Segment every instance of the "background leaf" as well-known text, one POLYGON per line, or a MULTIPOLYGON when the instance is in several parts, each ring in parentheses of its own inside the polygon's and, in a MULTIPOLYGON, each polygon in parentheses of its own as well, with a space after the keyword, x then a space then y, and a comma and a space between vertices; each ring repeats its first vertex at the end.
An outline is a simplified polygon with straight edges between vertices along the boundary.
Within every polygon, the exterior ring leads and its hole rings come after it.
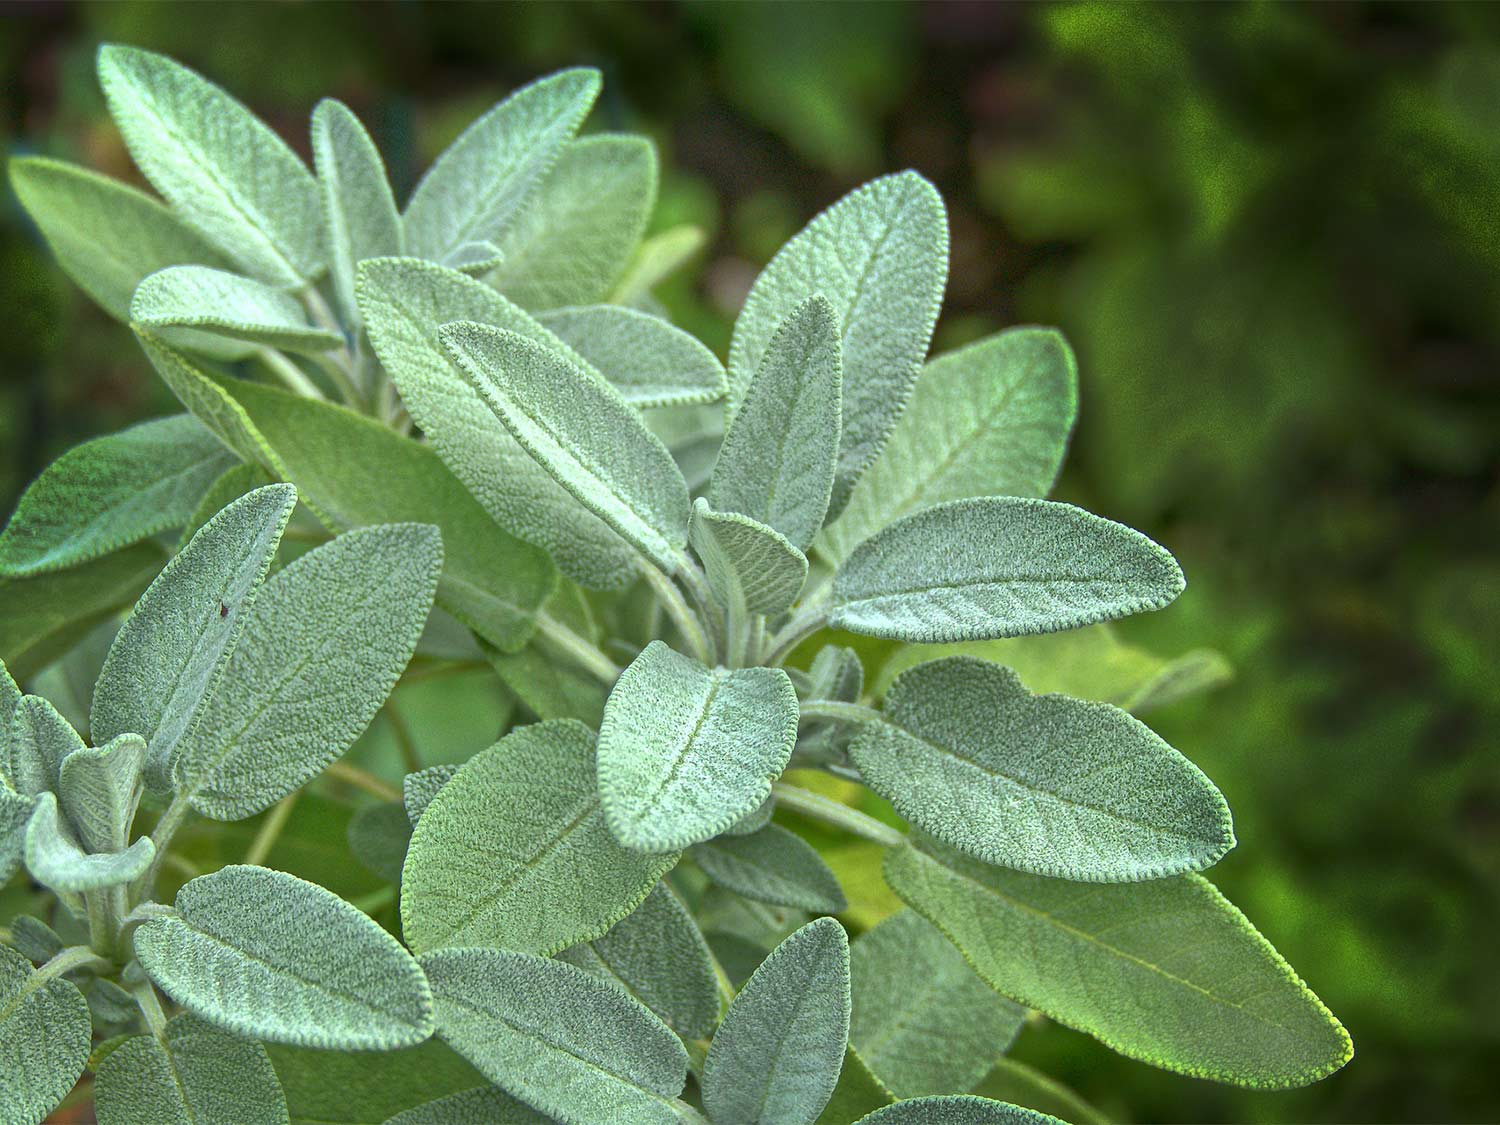
POLYGON ((621 392, 626 401, 639 409, 656 407, 713 403, 723 398, 727 387, 724 371, 717 358, 693 336, 658 317, 614 304, 558 308, 538 314, 538 323, 554 334, 621 392))
POLYGON ((1066 1125, 1057 1119, 1036 1111, 969 1095, 948 1095, 903 1101, 877 1111, 862 1119, 859 1125, 980 1125, 1066 1125))
POLYGON ((835 913, 844 909, 847 904, 837 879, 813 848, 794 833, 776 824, 771 824, 755 832, 741 836, 723 836, 696 846, 690 853, 693 859, 713 881, 739 894, 757 901, 822 913, 835 913))
POLYGON ((435 1097, 488 1086, 484 1077, 440 1040, 432 1038, 416 1046, 376 1052, 343 1052, 268 1044, 266 1048, 285 1093, 293 1125, 373 1125, 435 1097))
POLYGON ((68 1093, 83 1070, 90 1052, 91 1023, 87 1006, 78 989, 66 979, 55 978, 37 987, 32 982, 34 969, 28 960, 5 946, 0 946, 0 1070, 7 1078, 0 1086, 0 1117, 17 1125, 38 1125, 68 1093))

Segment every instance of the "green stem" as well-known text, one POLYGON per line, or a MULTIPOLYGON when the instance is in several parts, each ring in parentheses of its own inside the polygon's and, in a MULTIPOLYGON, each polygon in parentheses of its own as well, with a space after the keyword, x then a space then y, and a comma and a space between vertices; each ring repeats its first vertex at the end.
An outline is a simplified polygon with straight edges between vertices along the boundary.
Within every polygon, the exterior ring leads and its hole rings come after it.
POLYGON ((262 865, 277 841, 302 791, 298 790, 285 797, 275 805, 262 823, 244 857, 243 863, 252 866, 262 865))
POLYGON ((307 375, 302 369, 280 352, 268 347, 261 347, 258 351, 258 356, 288 389, 301 396, 326 401, 326 397, 321 390, 307 375))
POLYGON ((335 761, 327 766, 324 771, 325 777, 343 782, 360 789, 384 801, 400 801, 403 797, 402 791, 388 782, 360 768, 342 761, 335 761))
POLYGON ((400 714, 393 697, 388 700, 384 710, 403 760, 403 767, 407 773, 417 772, 421 766, 412 732, 404 717, 400 714))
POLYGON ((817 793, 781 782, 775 782, 773 786, 773 793, 778 805, 837 828, 845 830, 884 847, 899 847, 907 843, 905 834, 855 809, 817 793))
POLYGON ((538 613, 536 619, 538 631, 536 635, 545 647, 577 664, 607 686, 611 686, 623 670, 593 643, 561 622, 544 613, 538 613))
POLYGON ((133 887, 135 902, 149 897, 154 891, 156 879, 163 864, 172 838, 191 809, 188 794, 179 793, 171 802, 149 835, 155 847, 155 854, 150 866, 133 887))
POLYGON ((882 721, 881 711, 860 704, 828 700, 811 700, 802 702, 799 706, 801 720, 829 720, 842 723, 859 725, 874 721, 882 721))
POLYGON ((164 1044, 167 1019, 153 984, 150 980, 141 980, 131 986, 131 991, 135 997, 151 1034, 164 1044))
POLYGON ((766 663, 771 666, 779 666, 804 639, 814 633, 826 623, 826 613, 819 608, 803 606, 771 640, 771 649, 766 658, 766 663))
POLYGON ((714 664, 714 652, 700 620, 689 607, 675 584, 661 570, 647 561, 642 568, 648 583, 657 595, 661 604, 698 660, 707 665, 714 664))
POLYGON ((363 413, 369 413, 369 406, 364 393, 355 383, 346 364, 328 353, 319 353, 312 356, 313 360, 325 371, 338 388, 341 396, 349 406, 363 413))
POLYGON ((97 888, 85 893, 90 939, 90 947, 101 956, 107 958, 113 956, 116 933, 116 920, 112 917, 108 901, 107 888, 97 888))

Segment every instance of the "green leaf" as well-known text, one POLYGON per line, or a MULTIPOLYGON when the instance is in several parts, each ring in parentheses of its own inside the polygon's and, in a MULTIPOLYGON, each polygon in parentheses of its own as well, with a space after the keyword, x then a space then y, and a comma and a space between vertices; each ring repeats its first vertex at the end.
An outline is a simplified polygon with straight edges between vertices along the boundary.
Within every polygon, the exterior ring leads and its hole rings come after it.
POLYGON ((433 164, 416 187, 403 216, 405 247, 413 254, 445 265, 465 244, 496 240, 517 218, 517 214, 555 164, 564 145, 573 136, 597 96, 602 81, 597 71, 580 68, 559 72, 519 90, 473 123, 433 164))
POLYGON ((405 775, 403 782, 403 802, 410 825, 414 828, 427 807, 440 789, 452 778, 459 768, 457 764, 439 764, 405 775))
POLYGON ((137 1000, 121 986, 105 978, 94 977, 84 984, 83 989, 97 1032, 112 1028, 134 1028, 140 1016, 141 1009, 137 1000))
POLYGON ((1031 1110, 971 1095, 949 1095, 901 1101, 877 1111, 861 1119, 858 1125, 1067 1125, 1053 1117, 1031 1110))
POLYGON ((179 1017, 167 1025, 165 1044, 150 1035, 133 1036, 116 1048, 98 1065, 94 1096, 101 1125, 285 1125, 289 1121, 286 1099, 264 1046, 218 1032, 189 1017, 179 1017))
POLYGON ((834 565, 843 560, 860 542, 896 519, 933 504, 988 495, 1043 497, 1049 492, 1060 468, 1076 414, 1077 374, 1073 354, 1062 336, 1052 329, 1020 328, 1002 332, 928 362, 917 382, 910 401, 893 428, 885 447, 855 488, 843 513, 819 543, 820 553, 834 565))
POLYGON ((412 828, 412 823, 402 802, 383 802, 379 804, 365 806, 356 811, 348 826, 347 835, 350 851, 360 863, 387 882, 399 885, 405 856, 412 828))
POLYGON ((437 336, 442 324, 456 318, 510 329, 569 355, 577 355, 561 340, 495 291, 457 272, 412 259, 380 259, 359 266, 358 296, 375 353, 398 387, 404 403, 446 465, 497 523, 544 550, 571 579, 596 589, 617 589, 637 576, 636 553, 601 520, 581 505, 526 451, 453 368, 437 336))
POLYGON ((720 837, 692 848, 691 857, 715 883, 753 900, 820 913, 836 913, 848 906, 836 877, 813 848, 794 833, 773 823, 749 835, 720 837))
POLYGON ((704 1104, 716 1125, 812 1125, 834 1093, 844 1058, 850 1027, 850 959, 848 938, 836 920, 823 917, 808 924, 783 941, 759 967, 734 1000, 713 1039, 705 1065, 702 1083, 704 1104))
POLYGON ((1139 532, 1068 505, 1038 500, 994 497, 948 502, 905 517, 863 542, 837 572, 833 585, 829 624, 872 636, 927 643, 988 639, 1064 630, 1162 607, 1172 601, 1186 585, 1173 556, 1139 532))
POLYGON ((201 707, 236 647, 298 496, 292 486, 280 484, 260 488, 235 501, 213 518, 165 568, 140 599, 111 646, 94 691, 89 725, 95 742, 103 742, 129 732, 146 737, 155 766, 167 762, 198 720, 201 707))
POLYGON ((165 268, 141 281, 130 305, 130 320, 160 334, 163 329, 193 328, 252 343, 295 352, 318 353, 337 347, 343 341, 337 334, 310 324, 300 302, 280 289, 233 273, 202 266, 188 265, 165 268))
POLYGON ((551 1119, 495 1088, 486 1086, 451 1094, 408 1110, 387 1120, 383 1125, 551 1125, 551 1119))
POLYGON ((495 240, 502 260, 486 281, 519 305, 536 310, 603 301, 639 243, 655 202, 658 177, 656 151, 649 139, 637 136, 596 135, 569 142, 561 151, 554 168, 529 203, 495 240))
POLYGON ((514 653, 487 652, 487 656, 502 682, 530 712, 540 719, 575 719, 590 727, 597 727, 602 717, 608 688, 593 674, 569 661, 562 661, 534 644, 514 653))
POLYGON ((438 530, 428 525, 395 524, 356 529, 298 558, 269 580, 249 613, 243 635, 203 706, 201 718, 180 743, 172 772, 180 795, 189 795, 196 810, 217 820, 234 820, 258 813, 311 779, 347 750, 372 721, 410 659, 431 605, 443 558, 438 530))
POLYGON ((692 335, 657 317, 618 305, 598 305, 561 308, 539 314, 538 323, 554 334, 615 387, 636 409, 713 403, 723 398, 726 390, 725 372, 715 356, 692 335))
POLYGON ((687 224, 682 224, 649 236, 638 244, 623 274, 616 283, 610 297, 611 302, 624 305, 632 305, 648 296, 654 287, 673 273, 702 248, 706 240, 702 228, 687 224))
POLYGON ((403 875, 401 902, 404 935, 419 953, 450 946, 491 945, 550 955, 571 945, 598 937, 639 905, 678 856, 650 856, 624 849, 611 836, 599 807, 592 732, 574 720, 554 720, 516 730, 467 762, 429 803, 414 831, 403 875))
POLYGON ((0 658, 0 779, 14 787, 15 777, 12 767, 13 742, 18 736, 18 721, 16 709, 22 698, 22 694, 4 661, 0 658))
POLYGON ((176 550, 182 550, 195 534, 219 511, 237 499, 255 489, 275 482, 259 464, 240 462, 230 467, 213 482, 183 527, 176 550))
POLYGON ((704 567, 711 591, 736 621, 748 614, 774 615, 791 607, 805 584, 809 565, 805 555, 777 531, 749 517, 735 513, 716 513, 702 497, 695 500, 688 538, 704 567))
POLYGON ((112 852, 124 849, 141 793, 141 775, 147 753, 147 744, 140 735, 126 734, 115 737, 102 747, 86 747, 75 750, 60 763, 58 791, 59 804, 86 849, 93 852, 112 852))
POLYGON ((65 948, 67 943, 49 926, 36 917, 28 915, 20 915, 9 920, 7 924, 11 932, 11 945, 17 950, 36 964, 43 964, 65 948))
POLYGON ((138 167, 186 220, 247 271, 271 285, 296 287, 316 277, 323 265, 321 205, 316 183, 300 160, 275 133, 226 92, 166 57, 139 49, 111 44, 101 47, 98 58, 99 76, 110 110, 138 167))
POLYGON ((492 949, 453 949, 427 954, 422 961, 435 993, 439 1034, 496 1085, 567 1125, 588 1125, 605 1120, 621 1123, 670 1123, 676 1119, 669 1103, 683 1090, 689 1058, 679 1039, 649 1010, 618 989, 570 965, 521 952, 492 949))
POLYGON ((133 881, 146 871, 155 855, 155 847, 150 837, 142 837, 129 847, 119 852, 89 853, 80 847, 71 828, 60 817, 55 794, 48 792, 38 796, 25 834, 25 863, 32 876, 39 882, 59 893, 79 893, 99 888, 119 886, 133 881))
POLYGON ((873 1072, 897 1097, 907 1098, 973 1088, 1014 1040, 1025 1020, 1025 1009, 993 992, 938 929, 908 909, 891 916, 860 937, 851 947, 852 1009, 850 1041, 873 1072))
POLYGON ((336 99, 324 99, 317 104, 312 117, 311 138, 330 251, 330 272, 344 322, 357 332, 361 320, 355 294, 355 270, 362 260, 401 253, 402 224, 378 149, 352 111, 336 99))
POLYGON ((894 1096, 871 1071, 851 1044, 846 1050, 837 1086, 827 1105, 816 1121, 816 1125, 847 1125, 877 1109, 890 1104, 895 1100, 894 1096))
POLYGON ((83 739, 49 701, 37 696, 27 695, 20 698, 12 710, 12 723, 7 771, 12 788, 23 797, 34 797, 46 792, 54 792, 59 788, 61 766, 67 758, 85 747, 83 739))
POLYGON ((29 961, 9 948, 0 945, 0 1071, 6 1078, 0 1085, 0 1120, 17 1125, 39 1125, 68 1093, 82 1073, 90 1053, 91 1025, 87 1005, 77 987, 61 977, 39 982, 29 961))
POLYGON ((304 1046, 343 1050, 382 1050, 419 1043, 432 1033, 432 996, 420 967, 399 943, 364 913, 320 887, 287 874, 238 864, 188 882, 176 896, 177 917, 152 917, 135 931, 135 953, 152 980, 188 1011, 236 1035, 304 1046))
POLYGON ((34 807, 34 797, 17 793, 4 778, 0 778, 0 887, 7 883, 19 867, 24 855, 26 829, 34 807))
POLYGON ((915 382, 938 314, 947 273, 948 237, 946 216, 941 197, 927 181, 910 171, 878 179, 845 196, 785 244, 757 279, 734 327, 729 367, 732 402, 741 403, 780 325, 798 304, 818 293, 832 304, 842 341, 842 420, 839 462, 829 513, 837 516, 857 478, 877 455, 915 382))
POLYGON ((51 464, 27 489, 0 537, 0 576, 22 577, 65 568, 106 554, 185 523, 210 485, 236 460, 231 452, 194 418, 185 414, 140 423, 120 432, 77 445, 51 464))
POLYGON ((293 1125, 378 1125, 390 1117, 437 1097, 488 1085, 482 1076, 438 1038, 433 1038, 413 1047, 385 1051, 350 1053, 268 1044, 267 1049, 285 1093, 293 1125))
POLYGON ((1092 882, 1126 882, 1161 878, 1211 866, 1235 845, 1228 803, 1202 772, 1137 719, 1113 706, 1056 695, 1032 696, 1011 670, 969 657, 954 657, 920 665, 900 675, 887 694, 881 723, 868 723, 850 744, 849 753, 868 785, 923 831, 982 861, 1046 876, 1092 882))
POLYGON ((1195 875, 1124 885, 1095 885, 1048 879, 988 866, 932 844, 928 854, 911 847, 892 850, 885 859, 885 878, 901 897, 945 932, 980 974, 996 990, 1096 1038, 1125 1055, 1181 1073, 1257 1088, 1283 1088, 1311 1083, 1335 1071, 1352 1057, 1352 1045, 1342 1026, 1263 937, 1209 882, 1195 875))
POLYGON ((658 883, 640 906, 597 939, 562 951, 560 958, 622 987, 630 996, 647 1006, 683 1039, 701 1038, 710 1034, 719 1016, 719 1000, 712 954, 691 913, 666 882, 658 883))
POLYGON ((598 741, 598 770, 601 806, 611 832, 624 846, 647 853, 669 853, 711 839, 760 806, 770 796, 771 784, 785 768, 796 740, 798 712, 796 694, 784 670, 769 668, 709 668, 659 641, 652 641, 620 675, 606 703, 598 741))
POLYGON ((1032 1067, 1013 1058, 1003 1057, 996 1060, 990 1073, 972 1092, 981 1096, 1048 1113, 1074 1125, 1109 1125, 1110 1119, 1072 1090, 1032 1067))
POLYGON ((668 574, 675 572, 685 540, 690 507, 686 484, 665 446, 643 425, 638 414, 616 390, 558 354, 514 333, 473 323, 457 323, 440 329, 440 339, 469 383, 517 440, 581 503, 668 574))
POLYGON ((839 460, 843 376, 838 318, 833 306, 820 294, 814 294, 790 309, 767 344, 727 433, 709 484, 708 499, 715 508, 748 516, 778 531, 800 550, 812 543, 828 510, 839 460))

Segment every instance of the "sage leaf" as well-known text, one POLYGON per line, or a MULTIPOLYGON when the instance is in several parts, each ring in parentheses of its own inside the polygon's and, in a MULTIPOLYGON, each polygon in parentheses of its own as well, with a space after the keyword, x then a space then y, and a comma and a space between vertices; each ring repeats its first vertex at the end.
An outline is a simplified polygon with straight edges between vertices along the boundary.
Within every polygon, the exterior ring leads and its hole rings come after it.
POLYGON ((425 810, 437 793, 454 775, 459 767, 452 764, 440 764, 407 774, 403 779, 403 803, 410 825, 414 828, 425 810))
POLYGON ((216 514, 231 503, 255 489, 275 482, 258 463, 237 462, 215 479, 183 526, 176 550, 181 551, 198 531, 216 514))
POLYGON ((712 881, 755 901, 821 913, 838 913, 848 905, 835 875, 812 847, 791 831, 772 823, 760 830, 743 836, 725 836, 695 846, 690 854, 712 881))
POLYGON ((408 944, 420 953, 451 946, 496 946, 547 955, 601 935, 637 907, 678 856, 652 856, 628 850, 613 840, 600 809, 594 762, 594 735, 581 722, 555 719, 518 729, 469 760, 437 793, 416 824, 402 877, 402 927, 408 944))
POLYGON ((22 797, 34 797, 59 788, 61 766, 67 758, 85 747, 83 739, 49 701, 37 696, 27 695, 20 698, 13 709, 8 772, 12 786, 22 797))
POLYGON ((541 719, 574 719, 596 729, 602 717, 608 689, 596 676, 572 663, 558 659, 534 645, 513 653, 488 652, 487 656, 505 687, 511 691, 525 708, 541 719))
POLYGON ((32 876, 39 882, 59 893, 70 894, 127 884, 144 874, 155 855, 155 847, 150 837, 142 837, 129 847, 119 852, 89 853, 81 848, 71 828, 60 816, 55 794, 47 792, 37 798, 25 835, 25 863, 32 876))
POLYGON ((798 710, 795 692, 784 670, 773 668, 710 668, 658 641, 652 641, 621 674, 608 697, 598 738, 598 772, 601 806, 610 831, 626 848, 651 853, 669 853, 712 838, 760 806, 770 794, 772 781, 784 770, 796 740, 798 710))
POLYGON ((0 535, 0 576, 22 577, 77 565, 186 523, 204 493, 235 461, 234 455, 197 420, 185 414, 145 422, 74 447, 53 463, 27 489, 0 535))
POLYGON ((383 1125, 551 1125, 551 1119, 495 1087, 483 1086, 445 1096, 408 1110, 388 1119, 383 1125))
POLYGON ((843 513, 820 541, 820 554, 836 565, 867 537, 899 518, 933 504, 988 495, 1043 497, 1050 491, 1059 471, 1076 415, 1078 374, 1073 354, 1061 334, 1051 329, 1019 328, 999 333, 928 362, 881 452, 855 488, 843 513))
POLYGON ((797 599, 805 583, 809 565, 805 555, 780 533, 745 515, 715 512, 701 496, 695 502, 689 528, 689 540, 703 564, 712 594, 736 621, 748 614, 776 615, 788 609, 797 599))
POLYGON ((342 342, 337 334, 309 324, 302 306, 284 291, 236 274, 200 266, 175 266, 151 275, 140 284, 131 303, 130 320, 149 329, 193 328, 288 351, 315 353, 331 350, 342 342))
POLYGON ((177 917, 152 917, 135 931, 134 950, 151 979, 188 1011, 235 1035, 324 1049, 381 1050, 418 1043, 432 1033, 432 995, 419 965, 396 940, 362 912, 321 887, 287 874, 236 864, 188 882, 176 896, 177 917))
POLYGON ((1173 556, 1139 532, 1068 505, 1038 500, 993 497, 950 502, 907 516, 863 542, 837 572, 833 585, 829 624, 867 635, 924 643, 989 639, 1063 630, 1159 608, 1173 600, 1186 585, 1173 556))
MULTIPOLYGON (((17 793, 4 778, 0 778, 0 884, 6 883, 19 867, 24 856, 26 829, 31 817, 35 802, 33 797, 17 793)), ((20 945, 13 932, 12 939, 20 945)))
POLYGON ((886 695, 883 722, 866 724, 850 744, 849 753, 868 785, 924 832, 982 861, 1046 876, 1092 882, 1125 882, 1161 878, 1211 866, 1234 846, 1228 803, 1200 770, 1138 720, 1114 706, 1056 695, 1032 696, 1012 670, 969 657, 953 657, 916 666, 900 675, 886 695))
POLYGON ((297 287, 316 277, 323 265, 321 203, 314 179, 291 149, 268 127, 222 89, 163 56, 135 48, 109 44, 99 49, 98 74, 111 112, 136 163, 177 212, 245 270, 264 282, 281 287, 297 287))
POLYGON ((620 990, 572 966, 522 952, 493 949, 451 949, 428 954, 422 960, 435 994, 439 1034, 493 1083, 565 1125, 586 1125, 607 1120, 625 1125, 669 1123, 676 1119, 669 1102, 682 1092, 689 1058, 680 1040, 654 1014, 620 990))
POLYGON ((0 1071, 7 1080, 0 1084, 0 1119, 18 1125, 39 1125, 70 1091, 82 1073, 90 1053, 91 1025, 87 1004, 75 985, 59 977, 37 982, 31 962, 13 950, 0 945, 0 1071))
POLYGON ((880 450, 917 377, 936 320, 947 275, 948 235, 945 208, 935 188, 911 171, 877 179, 850 193, 816 218, 778 252, 757 279, 736 322, 729 357, 731 401, 740 405, 779 327, 795 306, 815 294, 823 294, 836 314, 842 346, 842 420, 838 469, 829 511, 837 516, 856 480, 880 450))
POLYGON ((621 277, 615 284, 609 300, 617 304, 632 306, 650 296, 650 291, 684 264, 703 247, 706 239, 702 228, 688 224, 682 224, 649 236, 639 242, 621 277))
POLYGON ((843 375, 838 317, 832 305, 819 293, 792 307, 767 344, 726 435, 708 489, 708 500, 718 510, 741 513, 777 530, 800 550, 811 544, 827 513, 839 461, 843 375))
POLYGON ((932 844, 891 850, 885 861, 885 878, 902 898, 940 928, 995 990, 1092 1036, 1121 1053, 1169 1070, 1255 1088, 1284 1088, 1311 1083, 1335 1071, 1351 1058, 1352 1047, 1346 1031, 1247 919, 1201 876, 1190 875, 1135 884, 1097 885, 1049 879, 993 867, 932 844))
POLYGON ((861 1119, 858 1125, 1067 1125, 1054 1117, 1029 1109, 970 1095, 945 1095, 904 1100, 883 1108, 861 1119))
POLYGON ((691 335, 661 319, 636 310, 610 305, 559 308, 538 314, 538 323, 562 340, 593 369, 611 383, 631 405, 639 409, 712 403, 724 398, 727 386, 723 369, 712 352, 691 335))
POLYGON ((100 1125, 287 1125, 289 1119, 286 1099, 264 1046, 218 1032, 191 1017, 178 1017, 167 1024, 165 1044, 149 1034, 133 1036, 114 1049, 97 1067, 95 1096, 100 1125))
POLYGON ((22 698, 22 693, 6 665, 4 660, 0 658, 0 779, 14 787, 16 782, 16 775, 13 768, 13 746, 19 733, 16 709, 22 698))
POLYGON ((1031 1066, 1009 1056, 996 1059, 990 1074, 971 1092, 977 1095, 1048 1113, 1074 1125, 1111 1125, 1111 1119, 1080 1097, 1076 1092, 1031 1066))
POLYGON ((732 1003, 709 1048, 702 1081, 703 1103, 715 1125, 812 1125, 831 1098, 843 1063, 850 1025, 850 968, 848 939, 838 921, 824 917, 808 924, 783 941, 754 973, 732 1003))
POLYGON ((580 68, 554 74, 519 90, 470 125, 432 165, 417 186, 403 215, 404 243, 410 253, 445 265, 467 243, 495 240, 515 219, 519 210, 554 165, 564 144, 572 137, 598 95, 601 80, 597 71, 580 68))
POLYGON ((58 801, 84 847, 91 852, 112 852, 124 849, 141 794, 141 776, 147 753, 147 743, 138 734, 119 735, 101 747, 86 747, 75 750, 62 761, 59 771, 58 801))
POLYGON ((65 948, 67 943, 49 926, 38 918, 28 915, 20 915, 11 919, 8 925, 11 932, 10 946, 37 965, 43 964, 65 948))

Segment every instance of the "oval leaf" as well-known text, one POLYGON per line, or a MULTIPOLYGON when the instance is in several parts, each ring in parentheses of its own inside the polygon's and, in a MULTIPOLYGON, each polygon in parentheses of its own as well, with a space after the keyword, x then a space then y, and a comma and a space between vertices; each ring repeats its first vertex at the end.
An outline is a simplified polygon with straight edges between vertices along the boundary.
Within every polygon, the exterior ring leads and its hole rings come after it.
POLYGON ((311 135, 318 183, 321 191, 330 252, 330 271, 345 323, 357 329, 361 319, 355 295, 356 267, 364 259, 400 254, 403 228, 378 150, 353 111, 335 99, 324 99, 317 104, 312 117, 311 135))
POLYGON ((1057 1118, 1029 1109, 970 1095, 948 1095, 905 1100, 881 1109, 860 1119, 857 1125, 1067 1125, 1057 1118))
POLYGON ((115 1048, 97 1067, 95 1096, 100 1125, 285 1125, 289 1121, 286 1099, 264 1046, 218 1032, 191 1017, 179 1017, 168 1024, 165 1045, 150 1035, 134 1036, 115 1048))
POLYGON ((759 830, 743 836, 723 836, 696 846, 691 853, 693 859, 713 881, 734 892, 757 901, 820 913, 837 913, 848 905, 834 873, 811 846, 793 832, 772 823, 759 830))
POLYGON ((299 301, 281 290, 236 274, 201 266, 184 265, 161 270, 141 282, 130 305, 130 320, 155 331, 174 328, 199 329, 247 342, 290 351, 318 353, 340 346, 342 339, 336 333, 311 325, 299 301))
POLYGON ((0 945, 0 1073, 6 1077, 0 1084, 0 1119, 18 1125, 39 1125, 70 1091, 84 1069, 90 1053, 91 1025, 87 1004, 78 989, 69 981, 57 977, 38 984, 31 962, 13 950, 0 945))
POLYGON ((627 402, 639 409, 712 403, 723 398, 727 388, 724 371, 714 354, 690 334, 660 318, 612 304, 581 307, 567 307, 539 314, 537 321, 563 341, 622 393, 627 402))

